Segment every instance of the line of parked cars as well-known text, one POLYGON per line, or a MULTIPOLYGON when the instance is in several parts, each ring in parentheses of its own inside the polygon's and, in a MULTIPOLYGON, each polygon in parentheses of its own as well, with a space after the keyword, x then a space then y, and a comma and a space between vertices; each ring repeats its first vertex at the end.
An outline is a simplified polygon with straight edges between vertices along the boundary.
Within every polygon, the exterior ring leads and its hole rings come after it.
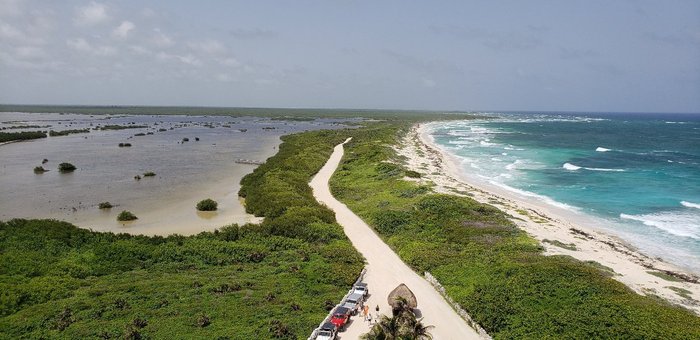
POLYGON ((337 337, 337 332, 344 330, 351 317, 358 314, 363 307, 365 301, 368 295, 368 288, 366 283, 356 283, 353 287, 351 292, 348 296, 333 312, 329 321, 324 323, 318 330, 316 337, 316 340, 335 340, 337 337))

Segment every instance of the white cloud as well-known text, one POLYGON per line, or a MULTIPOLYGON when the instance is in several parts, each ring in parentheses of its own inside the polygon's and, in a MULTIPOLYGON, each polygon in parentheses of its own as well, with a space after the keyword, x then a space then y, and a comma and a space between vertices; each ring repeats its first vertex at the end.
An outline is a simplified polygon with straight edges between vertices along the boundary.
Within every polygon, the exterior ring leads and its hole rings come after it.
POLYGON ((190 54, 185 55, 181 55, 171 54, 163 52, 159 52, 157 55, 157 59, 164 61, 175 60, 185 64, 198 67, 202 65, 201 60, 190 54))
POLYGON ((110 56, 116 54, 116 49, 110 46, 102 45, 104 46, 95 46, 86 41, 84 38, 79 38, 75 39, 71 39, 67 40, 67 45, 77 51, 89 53, 98 56, 110 56))
POLYGON ((12 25, 5 23, 0 23, 0 37, 4 40, 23 40, 25 37, 24 33, 23 33, 12 25))
POLYGON ((15 49, 15 54, 18 58, 23 59, 33 59, 40 58, 46 55, 45 51, 41 48, 32 46, 20 46, 15 49))
POLYGON ((188 44, 190 48, 198 52, 211 55, 220 54, 226 51, 226 49, 224 45, 218 41, 211 39, 209 39, 201 42, 191 43, 188 44))
POLYGON ((217 74, 216 77, 217 80, 223 82, 230 82, 234 81, 234 79, 231 75, 222 73, 221 74, 217 74))
POLYGON ((0 16, 5 16, 9 17, 13 16, 17 16, 22 13, 20 6, 21 1, 17 0, 0 0, 0 16))
POLYGON ((226 59, 222 59, 219 61, 221 65, 227 66, 230 67, 237 67, 241 66, 241 63, 237 60, 234 58, 224 58, 226 59))
POLYGON ((170 46, 174 44, 174 41, 167 35, 157 28, 154 28, 154 33, 151 40, 152 40, 153 44, 160 47, 166 47, 170 46))
POLYGON ((87 6, 76 8, 76 16, 74 20, 75 23, 81 25, 93 25, 101 23, 106 21, 110 18, 107 13, 107 7, 103 4, 92 1, 87 6))
POLYGON ((128 21, 123 21, 121 24, 112 31, 112 36, 119 39, 126 39, 131 31, 135 28, 135 26, 132 22, 128 21))

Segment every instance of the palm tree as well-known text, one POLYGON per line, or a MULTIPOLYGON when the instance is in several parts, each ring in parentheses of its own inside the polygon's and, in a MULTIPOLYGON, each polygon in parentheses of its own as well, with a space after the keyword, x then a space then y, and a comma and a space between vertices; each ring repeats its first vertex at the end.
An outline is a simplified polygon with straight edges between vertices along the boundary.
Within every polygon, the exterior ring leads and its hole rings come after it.
POLYGON ((410 307, 405 299, 398 297, 395 304, 392 307, 393 318, 382 315, 378 321, 367 334, 362 335, 361 339, 370 340, 430 340, 433 336, 428 332, 434 326, 427 326, 422 323, 422 319, 417 320, 413 311, 410 307))

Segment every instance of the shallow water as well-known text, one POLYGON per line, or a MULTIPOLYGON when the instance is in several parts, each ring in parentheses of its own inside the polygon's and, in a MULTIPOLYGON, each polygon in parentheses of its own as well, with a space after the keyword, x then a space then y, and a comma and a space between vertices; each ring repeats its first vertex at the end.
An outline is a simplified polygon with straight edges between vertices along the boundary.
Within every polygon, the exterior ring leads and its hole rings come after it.
POLYGON ((240 179, 254 169, 255 165, 237 164, 236 159, 263 160, 275 154, 281 135, 305 130, 339 127, 336 121, 289 122, 249 117, 237 118, 218 116, 98 116, 57 114, 0 113, 0 127, 27 125, 51 125, 50 129, 58 131, 70 129, 93 128, 99 125, 147 125, 147 128, 116 130, 95 130, 85 133, 0 145, 0 191, 0 221, 15 218, 53 218, 69 221, 79 226, 101 231, 127 232, 139 234, 191 234, 233 223, 245 223, 252 220, 237 197, 240 179), (219 211, 211 213, 196 212, 195 203, 205 198, 211 198, 219 202, 219 211), (140 219, 127 223, 116 222, 116 215, 123 210, 130 210, 140 219), (78 168, 74 173, 60 174, 57 167, 60 162, 70 162, 78 168), (40 174, 33 173, 34 167, 42 165, 42 159, 49 159, 43 167, 51 171, 40 174), (99 210, 96 205, 106 200, 116 206, 108 210, 99 210), (148 171, 156 172, 155 177, 142 177, 148 171), (118 143, 131 143, 132 147, 118 147, 118 143), (152 133, 152 135, 134 136, 139 133, 152 133), (141 180, 134 180, 135 175, 142 175, 141 180), (182 142, 183 138, 189 138, 189 142, 182 142))
POLYGON ((457 122, 434 124, 433 136, 436 142, 461 159, 463 171, 484 181, 510 190, 537 194, 530 196, 552 205, 602 218, 600 228, 614 233, 646 252, 700 273, 700 166, 700 115, 638 114, 620 114, 496 113, 493 120, 457 122))

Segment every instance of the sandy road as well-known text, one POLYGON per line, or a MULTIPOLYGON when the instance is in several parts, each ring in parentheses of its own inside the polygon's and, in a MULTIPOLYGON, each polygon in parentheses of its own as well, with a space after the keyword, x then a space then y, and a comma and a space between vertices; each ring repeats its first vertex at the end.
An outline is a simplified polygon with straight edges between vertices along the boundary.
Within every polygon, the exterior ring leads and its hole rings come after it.
MULTIPOLYGON (((390 315, 391 309, 387 302, 388 293, 401 283, 405 283, 416 295, 418 303, 418 316, 423 317, 424 324, 434 326, 431 332, 435 340, 452 339, 479 339, 478 334, 471 328, 465 322, 430 284, 406 265, 375 233, 365 222, 356 215, 345 205, 334 198, 331 193, 328 184, 330 178, 338 166, 344 153, 343 143, 336 146, 333 153, 327 162, 310 183, 313 192, 316 199, 330 208, 336 213, 336 218, 355 247, 365 258, 367 262, 367 271, 364 282, 368 283, 370 295, 367 302, 374 317, 375 306, 379 305, 380 313, 390 315)), ((359 315, 354 317, 352 322, 345 331, 340 333, 341 339, 356 339, 370 329, 370 325, 359 315)))

